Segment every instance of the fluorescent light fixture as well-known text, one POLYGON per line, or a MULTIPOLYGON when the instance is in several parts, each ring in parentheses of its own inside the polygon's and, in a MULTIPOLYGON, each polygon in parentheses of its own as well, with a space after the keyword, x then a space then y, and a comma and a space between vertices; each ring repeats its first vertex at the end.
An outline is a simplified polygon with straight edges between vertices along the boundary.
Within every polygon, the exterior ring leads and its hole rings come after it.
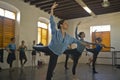
POLYGON ((87 12, 91 14, 92 12, 87 6, 85 7, 83 7, 87 12))
POLYGON ((95 13, 93 12, 92 11, 84 2, 83 0, 75 0, 83 9, 91 15, 91 16, 96 17, 95 13))

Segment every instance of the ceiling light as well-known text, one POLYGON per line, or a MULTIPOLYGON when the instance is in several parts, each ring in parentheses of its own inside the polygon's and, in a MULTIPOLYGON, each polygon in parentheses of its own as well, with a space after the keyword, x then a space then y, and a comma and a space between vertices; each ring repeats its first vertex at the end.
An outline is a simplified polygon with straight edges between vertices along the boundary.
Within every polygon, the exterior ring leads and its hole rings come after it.
POLYGON ((91 15, 91 16, 96 17, 96 14, 84 3, 83 0, 75 0, 83 9, 91 15))
POLYGON ((110 2, 107 0, 103 0, 102 7, 106 7, 110 6, 110 2))
POLYGON ((83 7, 87 12, 91 14, 92 12, 87 6, 85 7, 83 7))

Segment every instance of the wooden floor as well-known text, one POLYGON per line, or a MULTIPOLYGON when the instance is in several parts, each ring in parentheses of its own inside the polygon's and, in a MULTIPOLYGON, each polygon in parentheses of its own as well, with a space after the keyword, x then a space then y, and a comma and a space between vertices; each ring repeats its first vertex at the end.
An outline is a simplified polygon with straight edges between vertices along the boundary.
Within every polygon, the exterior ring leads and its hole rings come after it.
MULTIPOLYGON (((86 64, 78 64, 77 71, 77 75, 79 79, 80 80, 120 80, 120 69, 117 69, 112 66, 108 65, 97 65, 96 68, 99 73, 97 74, 95 74, 93 75, 90 67, 86 64)), ((16 69, 12 72, 11 72, 8 70, 2 70, 0 73, 0 80, 45 80, 46 73, 47 69, 47 65, 43 65, 42 67, 38 69, 39 68, 26 67, 22 70, 20 69, 16 69)), ((56 80, 72 80, 72 74, 71 70, 72 66, 72 63, 69 63, 69 70, 65 71, 67 70, 64 70, 64 63, 60 63, 58 64, 57 65, 55 71, 55 73, 53 79, 56 80)))

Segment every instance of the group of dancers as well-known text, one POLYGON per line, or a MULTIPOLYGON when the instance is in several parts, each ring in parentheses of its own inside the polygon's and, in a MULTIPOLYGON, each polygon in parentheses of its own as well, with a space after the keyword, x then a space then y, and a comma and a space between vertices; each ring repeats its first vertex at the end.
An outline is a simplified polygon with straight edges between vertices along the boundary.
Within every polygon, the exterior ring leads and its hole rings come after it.
MULTIPOLYGON (((36 51, 43 52, 46 54, 44 55, 49 55, 50 57, 48 67, 46 78, 46 80, 52 80, 53 76, 53 73, 57 63, 58 58, 62 53, 66 54, 65 69, 68 69, 67 64, 68 59, 69 55, 72 57, 73 63, 72 72, 73 76, 73 80, 78 80, 78 78, 76 76, 76 69, 78 62, 79 59, 85 48, 88 51, 93 53, 92 66, 92 71, 93 73, 97 73, 96 68, 95 70, 95 65, 97 57, 99 53, 102 49, 103 47, 106 48, 115 48, 113 47, 108 47, 103 44, 102 43, 102 39, 100 37, 96 37, 95 39, 95 43, 88 42, 84 40, 85 36, 85 33, 83 32, 79 32, 79 35, 77 31, 78 29, 79 24, 80 26, 80 21, 77 25, 75 31, 75 38, 69 35, 66 31, 69 27, 67 22, 65 21, 67 20, 60 20, 57 24, 57 28, 59 29, 56 29, 56 24, 53 17, 54 11, 54 9, 59 5, 55 2, 52 6, 51 8, 50 19, 50 25, 52 37, 50 44, 47 46, 37 46, 35 45, 35 41, 33 41, 33 45, 32 58, 33 60, 32 64, 35 65, 35 59, 36 51), (77 47, 73 49, 67 47, 74 43, 77 44, 77 47), (89 49, 90 45, 94 45, 97 46, 93 49, 89 49)), ((19 58, 21 63, 21 66, 22 68, 27 61, 27 58, 25 54, 25 50, 27 50, 27 48, 25 44, 25 41, 22 41, 21 44, 18 49, 16 49, 15 40, 15 38, 11 38, 11 43, 8 45, 7 50, 9 54, 8 55, 7 62, 10 66, 10 70, 12 70, 12 64, 15 59, 16 59, 15 55, 15 51, 17 50, 21 53, 20 54, 19 58), (24 59, 24 63, 23 61, 24 59)))
MULTIPOLYGON (((56 24, 53 17, 54 9, 59 5, 55 2, 52 6, 51 8, 50 19, 50 25, 52 37, 50 44, 47 46, 36 46, 32 47, 37 51, 40 51, 45 53, 45 54, 50 56, 48 67, 46 78, 46 80, 51 80, 53 77, 53 73, 57 63, 58 57, 59 56, 63 53, 67 55, 71 55, 73 59, 73 66, 72 68, 73 80, 78 80, 76 76, 76 69, 78 62, 79 59, 82 53, 85 48, 90 46, 91 45, 96 45, 96 48, 92 49, 87 49, 85 50, 89 51, 93 53, 93 61, 92 65, 93 69, 93 73, 97 73, 95 69, 95 64, 98 54, 101 50, 103 47, 108 48, 114 48, 112 47, 107 47, 103 44, 101 43, 102 41, 103 40, 99 37, 94 40, 97 42, 93 43, 92 43, 84 41, 85 34, 84 32, 80 32, 77 36, 77 31, 78 27, 80 24, 79 22, 76 28, 75 35, 76 38, 74 38, 68 34, 67 34, 66 30, 68 30, 68 26, 69 27, 66 21, 67 20, 61 20, 57 23, 58 31, 56 28, 56 24), (77 48, 73 49, 67 49, 68 45, 74 44, 73 43, 77 44, 77 48)), ((67 66, 64 67, 67 68, 67 66)))
MULTIPOLYGON (((19 49, 16 48, 15 39, 16 38, 11 38, 11 41, 6 48, 7 52, 8 52, 7 63, 9 64, 10 70, 11 71, 15 70, 14 69, 12 65, 13 65, 13 61, 17 60, 16 59, 16 58, 15 54, 17 50, 19 53, 19 58, 21 66, 21 69, 23 69, 25 64, 27 61, 27 57, 25 52, 27 51, 27 46, 25 45, 25 41, 23 40, 21 41, 21 45, 17 48, 19 49)), ((32 66, 34 66, 35 68, 36 64, 35 61, 36 63, 36 52, 37 54, 36 50, 32 49, 31 56, 32 54, 32 66)), ((36 45, 36 43, 34 39, 32 47, 35 45, 36 45)), ((42 45, 44 44, 39 44, 42 45)))

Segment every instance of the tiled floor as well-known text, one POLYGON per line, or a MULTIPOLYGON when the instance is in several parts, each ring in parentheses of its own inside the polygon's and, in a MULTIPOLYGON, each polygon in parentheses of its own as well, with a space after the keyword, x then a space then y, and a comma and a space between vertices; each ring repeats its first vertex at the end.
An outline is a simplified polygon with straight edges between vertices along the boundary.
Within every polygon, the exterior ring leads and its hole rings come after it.
MULTIPOLYGON (((120 80, 120 69, 117 69, 109 65, 110 66, 106 65, 97 65, 96 68, 97 66, 97 71, 100 73, 96 74, 92 75, 94 74, 92 74, 91 69, 87 64, 78 64, 77 69, 77 75, 79 79, 80 80, 120 80)), ((40 69, 29 67, 25 67, 23 71, 20 69, 16 69, 12 72, 9 72, 9 70, 2 70, 0 73, 0 80, 45 80, 46 73, 47 69, 47 65, 43 65, 40 69)), ((65 71, 64 68, 64 63, 59 63, 61 64, 57 64, 55 71, 54 78, 54 80, 72 80, 72 73, 71 71, 72 63, 69 63, 69 70, 65 71)))

